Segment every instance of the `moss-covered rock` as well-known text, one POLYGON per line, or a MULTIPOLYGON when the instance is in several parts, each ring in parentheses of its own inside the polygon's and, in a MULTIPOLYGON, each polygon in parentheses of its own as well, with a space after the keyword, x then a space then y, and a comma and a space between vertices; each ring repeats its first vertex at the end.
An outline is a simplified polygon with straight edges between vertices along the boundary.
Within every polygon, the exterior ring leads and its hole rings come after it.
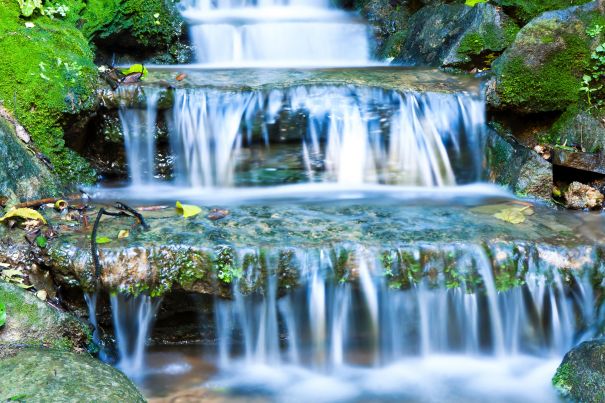
POLYGON ((0 116, 0 196, 5 197, 12 201, 16 201, 20 199, 33 199, 58 195, 60 191, 60 186, 57 179, 42 162, 33 155, 16 135, 14 124, 0 116))
POLYGON ((0 347, 21 346, 42 346, 65 351, 83 351, 89 348, 92 336, 88 326, 71 315, 60 311, 39 299, 32 293, 10 284, 0 281, 0 302, 5 304, 7 317, 5 325, 0 330, 0 347))
POLYGON ((355 6, 368 21, 373 28, 375 37, 377 44, 377 57, 384 58, 396 57, 400 53, 407 34, 407 25, 411 12, 409 1, 405 0, 394 2, 387 0, 359 0, 355 2, 355 6))
POLYGON ((548 12, 537 18, 521 29, 513 43, 493 65, 496 77, 493 91, 488 91, 488 101, 494 109, 510 109, 524 113, 562 111, 578 101, 582 76, 590 60, 592 41, 586 34, 586 28, 596 20, 603 18, 598 9, 595 1, 583 6, 573 7, 560 11, 548 12))
POLYGON ((416 64, 447 67, 484 67, 489 66, 492 60, 511 44, 519 29, 511 19, 491 4, 481 3, 473 7, 462 4, 440 4, 425 7, 413 15, 409 23, 408 33, 400 53, 394 62, 404 64, 416 64))
POLYGON ((37 148, 49 158, 57 174, 66 182, 92 182, 95 178, 94 173, 83 159, 66 147, 63 138, 63 130, 68 121, 83 112, 91 110, 95 105, 94 90, 97 84, 97 70, 93 62, 93 54, 87 41, 78 29, 68 21, 57 18, 52 19, 47 16, 39 16, 26 20, 21 18, 18 3, 13 0, 0 0, 0 100, 3 104, 31 134, 37 148), (26 22, 33 23, 33 27, 26 27, 26 22))
POLYGON ((126 54, 160 63, 185 63, 191 58, 191 52, 182 40, 186 32, 183 21, 175 6, 175 0, 89 0, 82 12, 80 23, 85 36, 95 43, 101 52, 109 56, 126 54))
POLYGON ((553 379, 553 384, 563 397, 575 401, 590 403, 605 402, 605 341, 600 341, 592 341, 583 343, 568 353, 565 356, 553 379))
POLYGON ((545 12, 555 10, 564 9, 573 6, 585 4, 591 0, 588 0, 517 0, 492 0, 493 3, 503 7, 506 11, 508 13, 513 16, 521 22, 525 23, 545 12))
POLYGON ((85 354, 78 354, 70 352, 39 349, 25 349, 16 352, 13 356, 0 360, 0 401, 52 402, 73 402, 78 401, 101 402, 145 402, 144 398, 128 378, 116 369, 85 354))

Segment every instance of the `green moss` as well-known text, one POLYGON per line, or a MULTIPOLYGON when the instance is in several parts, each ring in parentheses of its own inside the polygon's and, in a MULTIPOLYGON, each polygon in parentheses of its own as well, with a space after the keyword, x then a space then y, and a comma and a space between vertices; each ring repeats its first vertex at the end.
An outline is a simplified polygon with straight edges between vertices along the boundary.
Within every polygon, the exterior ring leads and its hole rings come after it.
POLYGON ((401 52, 407 38, 408 32, 406 31, 398 31, 388 37, 385 43, 379 53, 383 58, 393 58, 398 56, 401 52))
POLYGON ((571 6, 584 4, 592 0, 542 0, 538 1, 534 0, 494 0, 495 3, 506 8, 513 15, 522 22, 526 23, 535 17, 543 13, 543 12, 567 8, 571 6))
POLYGON ((24 20, 19 17, 19 10, 16 2, 12 0, 0 0, 0 99, 6 108, 12 112, 31 134, 37 148, 44 154, 48 156, 56 171, 64 182, 94 182, 94 173, 83 159, 65 147, 63 136, 63 127, 68 115, 75 115, 92 108, 95 102, 93 91, 97 82, 97 70, 92 61, 93 54, 86 40, 74 26, 64 21, 41 16, 33 19, 34 28, 26 28, 24 20))
POLYGON ((485 25, 479 30, 466 33, 462 39, 458 48, 458 54, 468 60, 474 59, 476 64, 489 66, 494 59, 512 43, 519 29, 513 21, 508 20, 503 24, 502 28, 492 23, 485 25), (481 55, 486 60, 475 60, 481 55))
POLYGON ((503 106, 531 107, 543 111, 550 111, 565 110, 569 104, 577 103, 580 87, 580 75, 588 62, 590 50, 585 40, 577 36, 568 34, 561 37, 565 42, 565 49, 551 53, 539 66, 528 66, 524 57, 520 55, 504 60, 497 68, 500 79, 499 86, 499 95, 503 106))
POLYGON ((119 47, 124 47, 141 49, 148 48, 154 49, 165 46, 164 50, 173 53, 179 51, 175 48, 175 44, 182 31, 182 21, 172 1, 168 0, 89 0, 82 14, 82 31, 87 38, 96 42, 102 42, 106 40, 113 42, 120 40, 119 47))

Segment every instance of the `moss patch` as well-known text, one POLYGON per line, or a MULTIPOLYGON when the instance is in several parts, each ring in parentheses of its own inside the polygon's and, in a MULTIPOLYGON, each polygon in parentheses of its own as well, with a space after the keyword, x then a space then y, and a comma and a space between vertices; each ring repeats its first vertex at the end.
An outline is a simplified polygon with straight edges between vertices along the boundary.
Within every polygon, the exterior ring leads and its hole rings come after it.
POLYGON ((526 23, 537 16, 547 11, 563 9, 573 6, 585 4, 591 0, 522 0, 495 0, 494 3, 504 7, 520 21, 526 23))
POLYGON ((25 20, 20 18, 19 8, 15 0, 0 0, 0 100, 15 116, 31 134, 37 148, 49 158, 59 176, 65 183, 92 182, 95 178, 94 173, 85 160, 66 147, 63 138, 63 128, 70 115, 74 116, 93 107, 95 101, 93 91, 97 83, 97 71, 93 61, 93 54, 86 39, 72 24, 66 21, 41 16, 33 19, 34 28, 25 27, 25 20))

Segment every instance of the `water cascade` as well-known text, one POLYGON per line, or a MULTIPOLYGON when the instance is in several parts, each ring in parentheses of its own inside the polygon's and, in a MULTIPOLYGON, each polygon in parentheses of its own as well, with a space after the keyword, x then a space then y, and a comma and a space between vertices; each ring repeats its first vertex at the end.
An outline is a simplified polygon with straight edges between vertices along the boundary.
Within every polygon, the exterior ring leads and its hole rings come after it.
POLYGON ((394 251, 392 255, 376 255, 373 251, 361 249, 347 262, 352 267, 343 278, 334 256, 327 251, 297 252, 296 259, 302 268, 298 287, 279 298, 276 276, 269 276, 261 293, 242 295, 236 282, 233 301, 217 300, 214 311, 218 335, 217 360, 223 373, 210 384, 244 394, 259 391, 277 401, 350 401, 382 399, 413 401, 441 401, 452 398, 484 400, 486 391, 499 390, 498 394, 489 398, 494 401, 555 401, 548 375, 556 368, 562 355, 583 338, 593 335, 596 316, 589 272, 563 277, 538 260, 529 261, 526 274, 517 286, 504 284, 505 277, 495 279, 491 262, 482 246, 469 245, 442 251, 429 261, 406 250, 394 251), (407 285, 401 284, 402 272, 416 276, 407 285))
POLYGON ((184 5, 182 15, 190 24, 192 42, 196 52, 196 61, 205 66, 217 67, 268 66, 341 66, 368 65, 370 52, 370 35, 368 27, 349 13, 331 8, 329 0, 263 0, 259 1, 245 0, 192 0, 184 5))
MULTIPOLYGON (((428 187, 453 185, 479 181, 482 173, 482 141, 485 122, 485 110, 483 98, 469 94, 407 93, 371 88, 344 86, 302 86, 294 88, 237 92, 202 88, 175 90, 173 108, 167 112, 168 132, 174 164, 174 185, 187 188, 237 187, 252 184, 250 168, 260 164, 261 172, 278 169, 259 158, 289 147, 284 154, 296 160, 289 166, 299 172, 293 181, 305 183, 312 182, 337 183, 343 185, 384 184, 428 187)), ((148 185, 161 182, 154 179, 153 157, 156 147, 157 89, 145 90, 146 110, 124 105, 120 112, 123 125, 130 178, 133 185, 148 185)))

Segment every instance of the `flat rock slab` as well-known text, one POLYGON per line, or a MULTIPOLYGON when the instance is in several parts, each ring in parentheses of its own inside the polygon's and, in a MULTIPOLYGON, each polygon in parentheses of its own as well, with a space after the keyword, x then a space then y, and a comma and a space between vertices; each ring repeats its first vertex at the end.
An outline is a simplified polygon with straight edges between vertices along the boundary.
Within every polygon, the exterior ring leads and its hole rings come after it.
MULTIPOLYGON (((535 213, 518 225, 500 220, 493 215, 507 209, 523 207, 518 202, 470 207, 422 206, 403 206, 392 204, 334 203, 314 204, 281 203, 271 206, 204 206, 200 215, 184 219, 174 207, 142 212, 151 229, 142 231, 131 218, 104 217, 100 222, 97 238, 106 238, 107 243, 99 244, 100 272, 99 283, 102 288, 130 293, 149 292, 153 295, 160 295, 175 288, 190 292, 230 296, 232 282, 238 277, 245 293, 263 287, 268 274, 277 274, 280 288, 286 290, 296 286, 309 267, 330 267, 337 282, 354 279, 361 259, 375 270, 387 270, 386 261, 398 271, 400 279, 393 283, 405 287, 419 275, 427 275, 434 270, 445 272, 472 271, 480 259, 490 259, 494 272, 503 274, 503 282, 495 281, 505 290, 510 278, 523 279, 528 270, 596 270, 602 257, 603 219, 601 215, 562 211, 543 206, 534 206, 535 213), (225 217, 217 220, 213 208, 229 210, 225 217), (118 239, 119 231, 129 231, 126 238, 118 239)), ((23 249, 28 248, 51 269, 56 283, 92 290, 97 286, 91 251, 90 224, 86 229, 73 222, 63 220, 49 211, 47 215, 60 234, 44 249, 24 245, 22 230, 0 229, 0 255, 16 261, 24 259, 23 249)), ((93 222, 97 212, 90 211, 89 222, 93 222)))

